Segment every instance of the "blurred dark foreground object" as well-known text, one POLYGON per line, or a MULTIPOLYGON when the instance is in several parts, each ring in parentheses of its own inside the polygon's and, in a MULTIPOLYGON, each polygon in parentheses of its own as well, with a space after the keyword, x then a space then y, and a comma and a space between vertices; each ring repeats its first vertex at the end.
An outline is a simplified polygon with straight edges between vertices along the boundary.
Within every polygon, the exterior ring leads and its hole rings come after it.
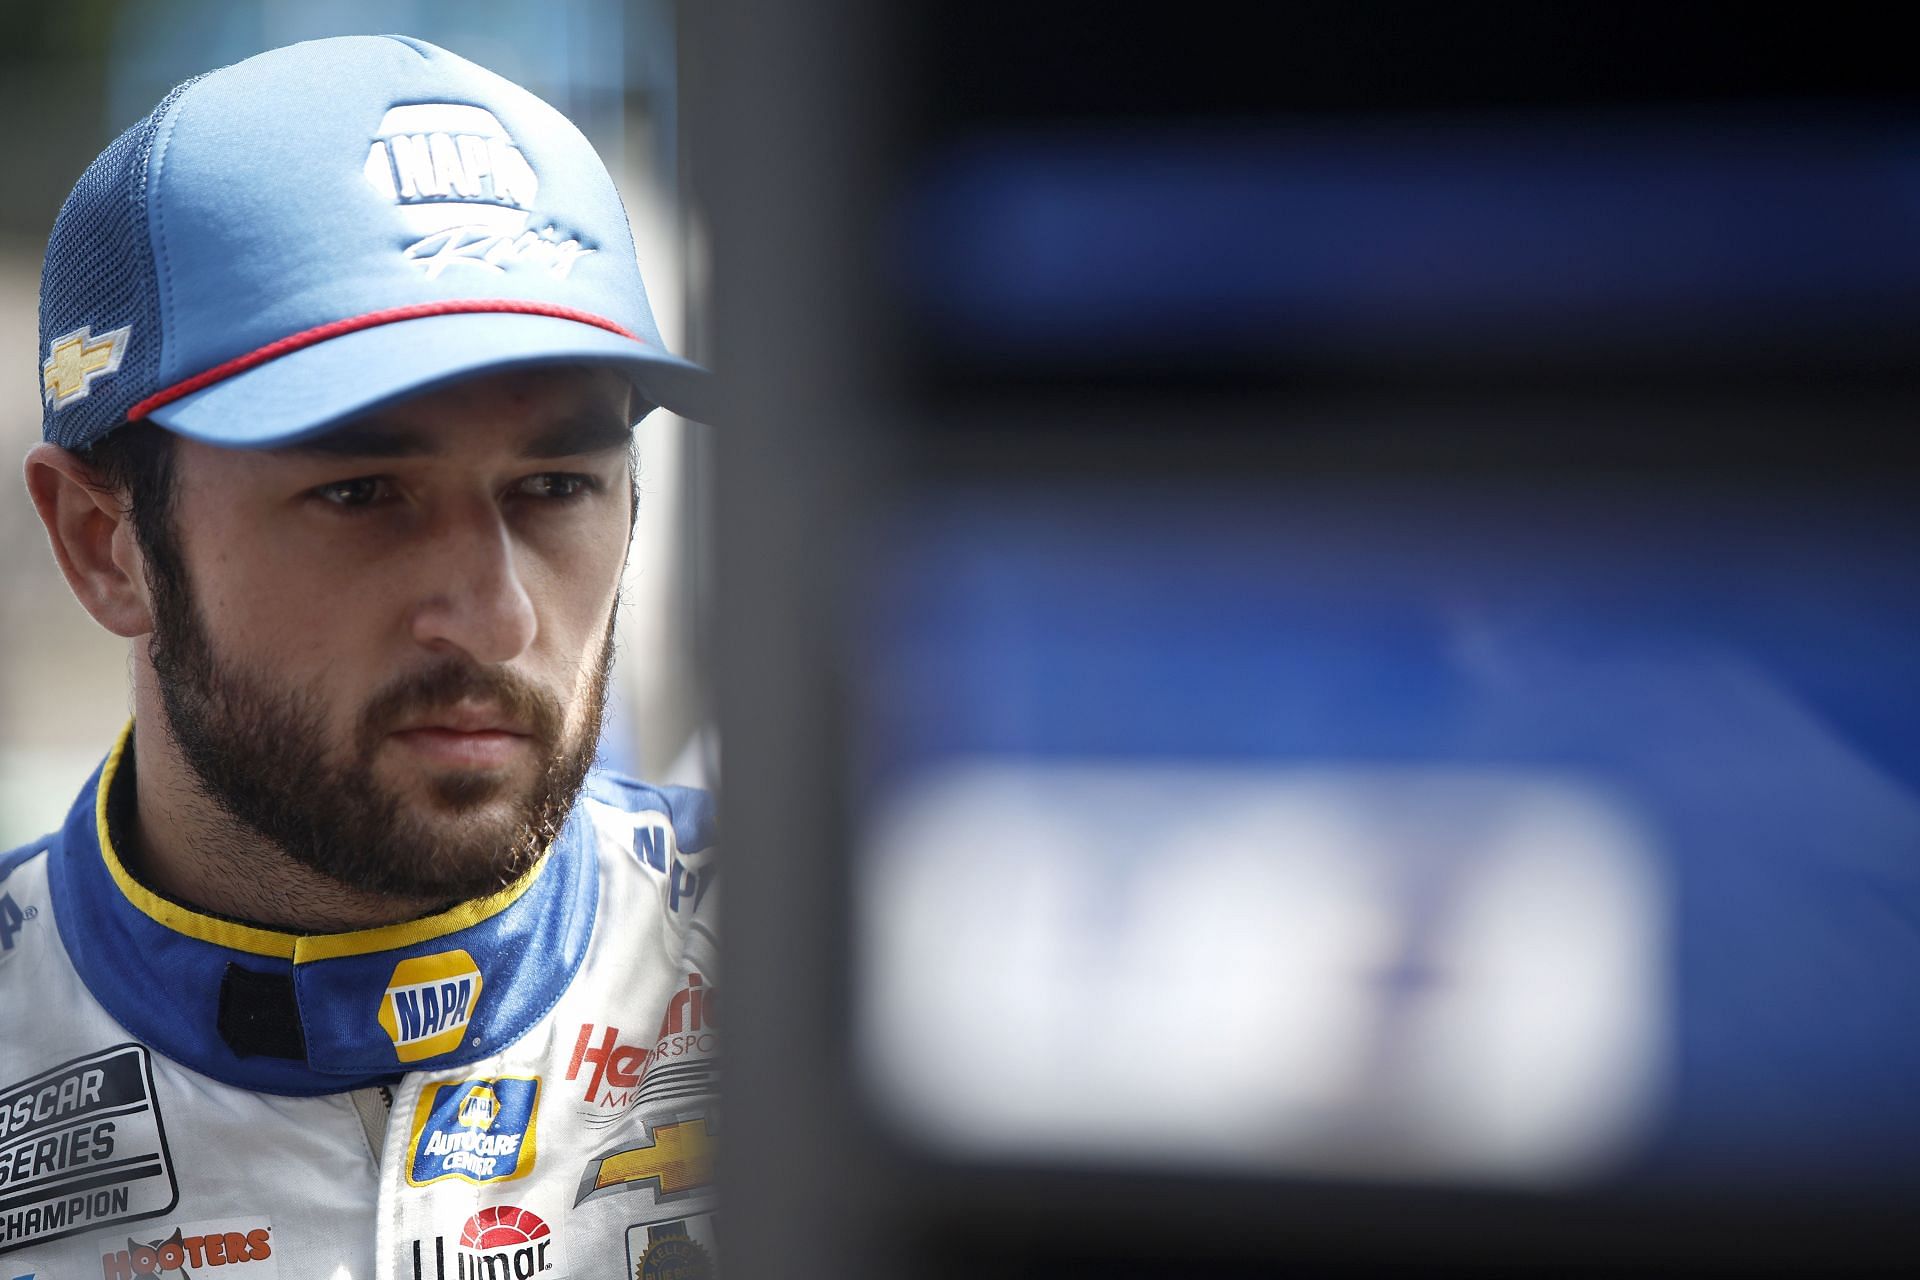
POLYGON ((1920 533, 1911 427, 1920 314, 1920 112, 1885 35, 1846 15, 1520 5, 1223 7, 782 7, 730 2, 698 17, 690 76, 716 259, 716 347, 736 378, 721 440, 721 659, 734 874, 729 1266, 765 1276, 1367 1273, 1843 1272, 1901 1256, 1920 1162, 1920 533))

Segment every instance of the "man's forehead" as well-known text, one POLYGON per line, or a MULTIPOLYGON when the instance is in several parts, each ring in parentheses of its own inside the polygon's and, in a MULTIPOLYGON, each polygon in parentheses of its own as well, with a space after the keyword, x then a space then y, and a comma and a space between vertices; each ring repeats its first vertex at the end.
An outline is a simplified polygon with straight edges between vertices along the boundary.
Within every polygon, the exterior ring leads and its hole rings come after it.
POLYGON ((532 458, 562 457, 627 447, 636 410, 630 383, 609 371, 540 369, 491 374, 458 382, 355 418, 316 437, 271 452, 364 457, 442 456, 481 444, 532 458))

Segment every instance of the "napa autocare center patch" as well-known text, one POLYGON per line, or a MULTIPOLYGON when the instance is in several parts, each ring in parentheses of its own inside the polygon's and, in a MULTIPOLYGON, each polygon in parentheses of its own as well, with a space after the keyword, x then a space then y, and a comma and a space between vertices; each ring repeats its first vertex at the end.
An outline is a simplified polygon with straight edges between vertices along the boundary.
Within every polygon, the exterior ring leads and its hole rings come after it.
POLYGON ((169 1212, 179 1198, 155 1093, 148 1049, 128 1043, 76 1059, 23 1081, 0 1087, 0 1250, 169 1212))

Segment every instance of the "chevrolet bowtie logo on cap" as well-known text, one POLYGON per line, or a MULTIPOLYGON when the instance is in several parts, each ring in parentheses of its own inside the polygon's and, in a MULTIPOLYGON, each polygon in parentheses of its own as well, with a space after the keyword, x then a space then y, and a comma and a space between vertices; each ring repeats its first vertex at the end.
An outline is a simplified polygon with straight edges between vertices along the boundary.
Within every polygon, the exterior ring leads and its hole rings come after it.
POLYGON ((41 289, 45 439, 81 450, 127 421, 142 419, 221 447, 269 447, 296 442, 409 395, 503 368, 561 364, 605 366, 627 376, 643 403, 698 417, 705 371, 665 350, 650 309, 620 195, 592 146, 560 113, 521 87, 438 46, 398 35, 315 40, 260 54, 183 84, 95 159, 63 206, 50 239, 41 289))
POLYGON ((43 396, 49 406, 58 409, 87 396, 94 380, 114 373, 121 367, 131 328, 124 326, 93 338, 88 327, 82 327, 53 339, 43 366, 43 396))

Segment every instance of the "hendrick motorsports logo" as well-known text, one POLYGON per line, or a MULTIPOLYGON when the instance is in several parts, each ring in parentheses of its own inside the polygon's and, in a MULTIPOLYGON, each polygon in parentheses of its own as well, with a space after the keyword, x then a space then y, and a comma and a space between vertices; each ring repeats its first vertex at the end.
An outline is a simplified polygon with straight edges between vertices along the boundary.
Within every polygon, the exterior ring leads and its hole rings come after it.
POLYGON ((147 1048, 130 1043, 79 1058, 20 1083, 0 1089, 0 1250, 169 1212, 177 1203, 177 1188, 164 1137, 147 1048))
POLYGON ((400 961, 383 996, 377 1022, 393 1041, 399 1061, 412 1062, 456 1050, 462 1043, 481 992, 483 976, 466 950, 454 950, 400 961))
POLYGON ((671 998, 650 1049, 622 1042, 621 1027, 588 1023, 581 1025, 565 1075, 567 1081, 585 1080, 580 1096, 587 1105, 583 1110, 590 1125, 603 1126, 617 1121, 638 1104, 695 1097, 712 1092, 717 1024, 718 992, 697 972, 689 972, 680 990, 671 998))
POLYGON ((419 1187, 450 1178, 477 1183, 513 1180, 531 1172, 535 1159, 535 1126, 539 1088, 537 1077, 494 1077, 425 1087, 415 1113, 407 1181, 419 1187))

